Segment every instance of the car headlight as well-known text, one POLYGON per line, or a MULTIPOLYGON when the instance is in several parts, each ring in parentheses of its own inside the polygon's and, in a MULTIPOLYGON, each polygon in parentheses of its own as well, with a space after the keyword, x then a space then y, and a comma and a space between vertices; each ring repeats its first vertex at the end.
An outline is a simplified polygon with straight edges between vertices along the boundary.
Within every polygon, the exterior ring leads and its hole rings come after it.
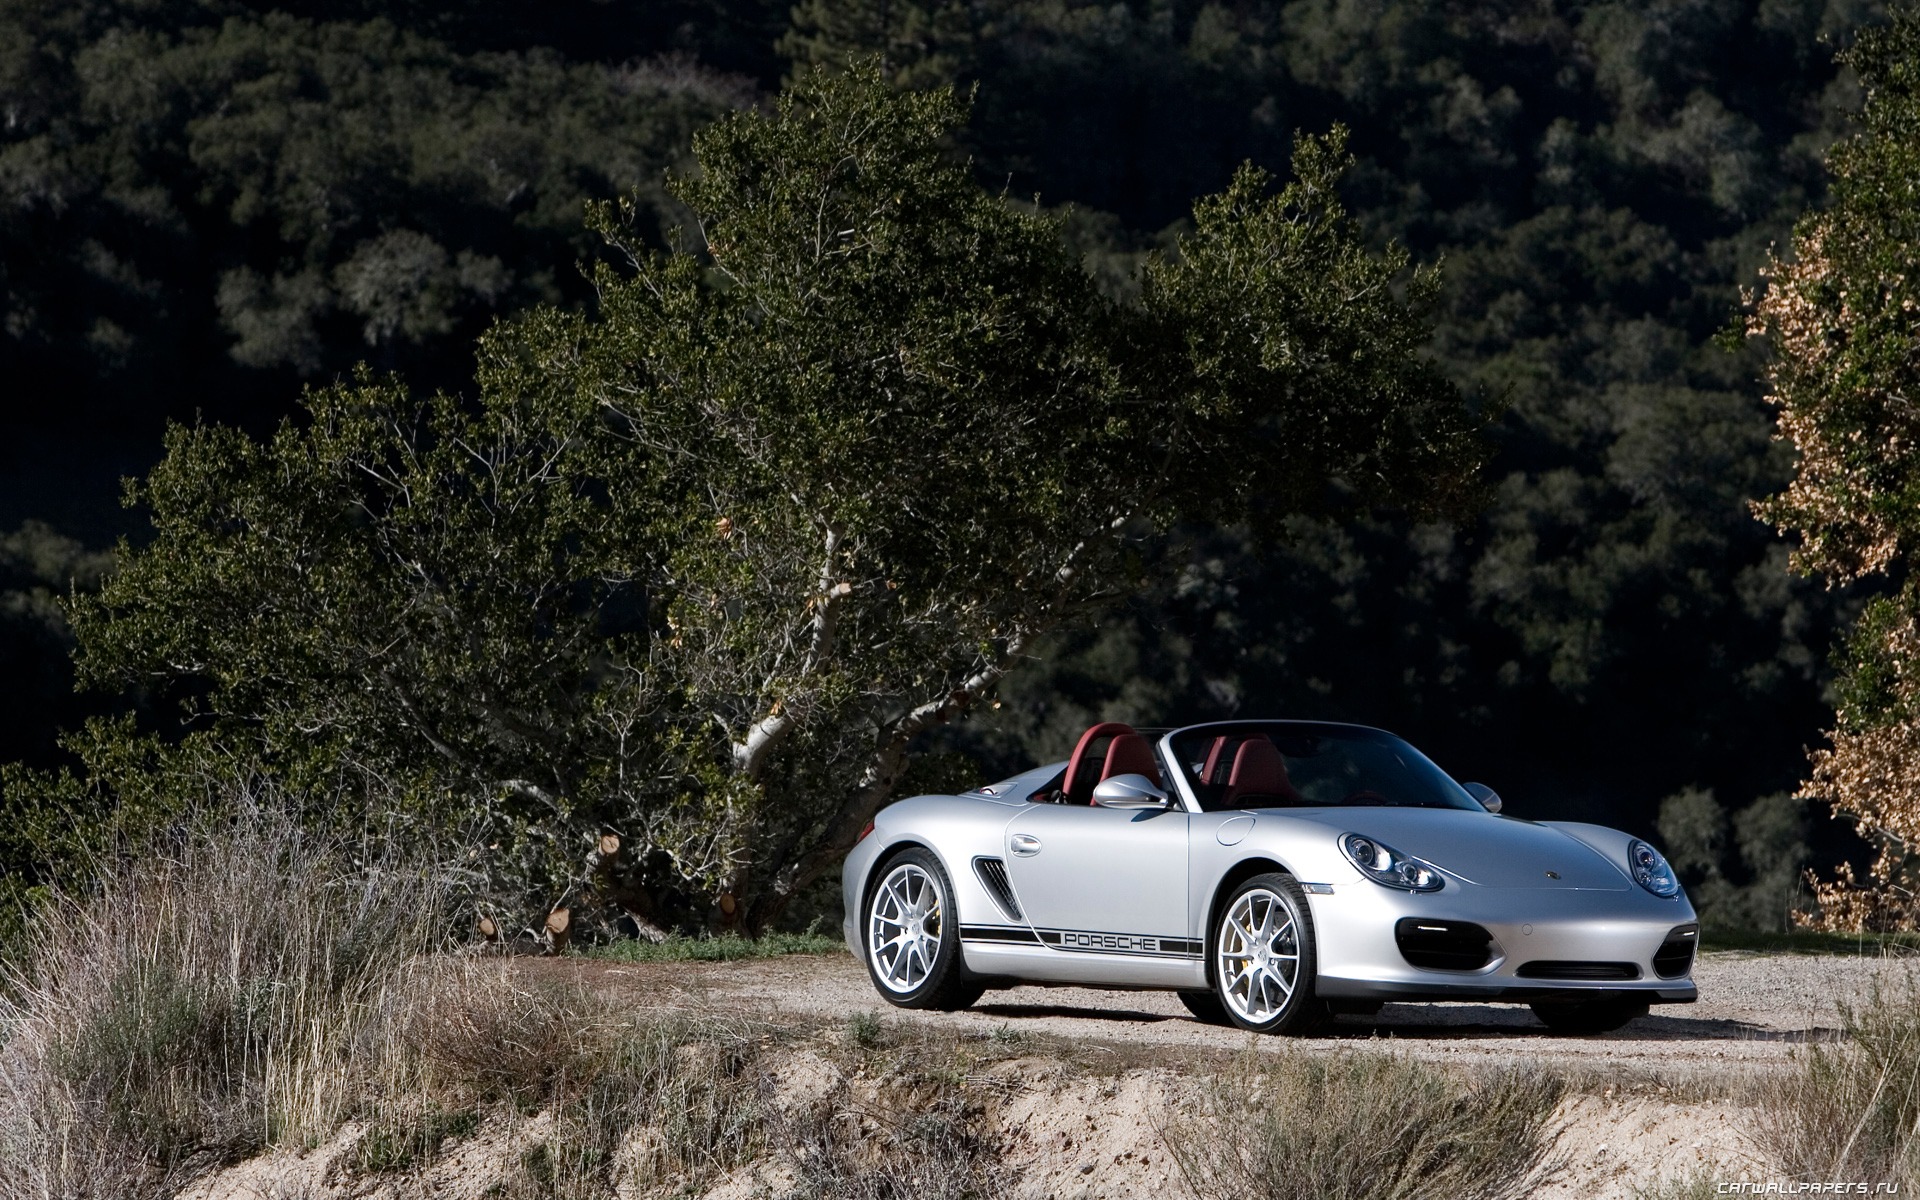
POLYGON ((1401 853, 1372 838, 1349 832, 1340 838, 1341 848, 1350 861, 1367 877, 1383 885, 1413 892, 1432 892, 1444 887, 1444 879, 1431 865, 1401 853))
POLYGON ((1679 894, 1680 884, 1672 868, 1660 853, 1648 843, 1636 839, 1631 841, 1628 848, 1630 869, 1635 881, 1654 895, 1664 898, 1673 898, 1679 894))

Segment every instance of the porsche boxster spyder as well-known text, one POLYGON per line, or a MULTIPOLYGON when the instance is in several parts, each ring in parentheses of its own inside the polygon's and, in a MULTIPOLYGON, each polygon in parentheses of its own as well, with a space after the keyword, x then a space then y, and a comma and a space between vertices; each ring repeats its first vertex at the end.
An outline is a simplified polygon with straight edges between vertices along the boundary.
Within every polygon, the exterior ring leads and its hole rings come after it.
POLYGON ((1690 1003, 1698 921, 1671 867, 1650 843, 1604 826, 1506 816, 1491 788, 1457 782, 1405 741, 1379 729, 1343 724, 1277 720, 1215 723, 1145 734, 1123 724, 1101 723, 1082 735, 1070 758, 956 795, 915 796, 882 809, 843 866, 847 945, 863 960, 881 997, 900 1007, 954 1009, 971 1005, 988 989, 1036 983, 1176 991, 1198 1019, 1260 1031, 1303 1032, 1340 1013, 1372 1013, 1387 1001, 1525 1002, 1553 1030, 1590 1033, 1618 1028, 1659 1003, 1690 1003))

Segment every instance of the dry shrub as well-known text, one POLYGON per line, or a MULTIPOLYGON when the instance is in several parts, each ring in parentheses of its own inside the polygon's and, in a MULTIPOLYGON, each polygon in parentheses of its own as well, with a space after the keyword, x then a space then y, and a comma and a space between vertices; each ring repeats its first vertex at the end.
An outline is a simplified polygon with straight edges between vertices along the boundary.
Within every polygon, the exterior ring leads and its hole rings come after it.
POLYGON ((1845 1040, 1833 1045, 1810 1044, 1796 1054, 1796 1071, 1769 1080, 1760 1097, 1768 1118, 1757 1129, 1756 1139, 1774 1165, 1796 1180, 1825 1182, 1842 1180, 1898 1183, 1904 1192, 1920 1185, 1920 994, 1910 973, 1901 985, 1885 988, 1876 979, 1864 1005, 1840 1004, 1845 1040))
POLYGON ((618 1189, 692 1184, 751 1156, 760 1146, 755 1030, 629 1011, 580 987, 533 981, 498 960, 441 959, 417 964, 390 992, 385 1017, 369 1027, 382 1041, 366 1051, 381 1066, 362 1106, 369 1127, 355 1157, 363 1172, 402 1170, 431 1160, 444 1138, 466 1131, 474 1113, 502 1121, 543 1111, 550 1120, 547 1132, 501 1182, 502 1197, 609 1197, 618 1189))
POLYGON ((1190 1187, 1203 1200, 1279 1200, 1284 1197, 1364 1196, 1374 1200, 1514 1200, 1531 1195, 1561 1164, 1548 1158, 1557 1130, 1551 1116, 1563 1092, 1560 1081, 1537 1070, 1506 1070, 1475 1080, 1401 1056, 1367 1052, 1323 1054, 1284 1047, 1277 1052, 1250 1052, 1209 1084, 1195 1109, 1174 1115, 1161 1128, 1162 1137, 1190 1187))
POLYGON ((549 1134, 503 1184, 503 1196, 604 1197, 630 1179, 645 1186, 701 1180, 761 1146, 752 1037, 743 1031, 621 1012, 580 989, 528 982, 510 963, 438 954, 453 888, 437 870, 370 861, 355 847, 304 832, 282 797, 242 797, 86 897, 57 901, 47 909, 0 995, 0 1200, 132 1200, 169 1194, 204 1172, 274 1144, 318 1145, 352 1118, 367 1124, 350 1162, 365 1174, 408 1172, 431 1162, 445 1143, 493 1122, 547 1113, 549 1134))
POLYGON ((782 1156, 795 1173, 796 1185, 790 1200, 984 1200, 1009 1194, 1016 1177, 1003 1163, 997 1143, 979 1129, 979 1112, 954 1090, 946 1090, 927 1106, 903 1105, 899 1111, 877 1112, 850 1105, 843 1087, 828 1103, 774 1119, 774 1135, 782 1156))
POLYGON ((113 1200, 163 1194, 191 1174, 278 1141, 315 1142, 331 1134, 357 1103, 356 1073, 367 1027, 402 965, 433 945, 444 920, 445 887, 432 871, 358 859, 353 847, 305 833, 278 798, 243 796, 216 816, 206 816, 168 852, 154 854, 104 882, 93 896, 53 902, 43 911, 0 997, 0 1163, 0 1200, 99 1197, 113 1200))

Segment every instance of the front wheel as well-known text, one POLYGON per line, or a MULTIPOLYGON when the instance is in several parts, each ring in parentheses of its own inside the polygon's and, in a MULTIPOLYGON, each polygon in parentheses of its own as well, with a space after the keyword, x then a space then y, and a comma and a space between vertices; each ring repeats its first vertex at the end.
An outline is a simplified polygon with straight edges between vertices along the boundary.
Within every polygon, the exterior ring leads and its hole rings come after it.
POLYGON ((1649 1012, 1649 1003, 1620 999, 1560 1001, 1539 1001, 1529 1005, 1537 1018, 1555 1032, 1571 1034, 1597 1034, 1616 1030, 1649 1012))
POLYGON ((985 987, 967 977, 960 959, 958 921, 951 902, 952 888, 940 861, 927 850, 912 846, 889 859, 864 901, 864 957, 876 989, 886 1001, 903 1008, 953 1010, 968 1007, 982 996, 985 987))
POLYGON ((1256 876, 1241 884, 1222 905, 1209 942, 1211 954, 1210 972, 1225 1015, 1237 1026, 1258 1032, 1299 1033, 1308 1031, 1325 1021, 1326 1007, 1313 993, 1316 974, 1314 933, 1304 894, 1290 876, 1275 873, 1256 876))

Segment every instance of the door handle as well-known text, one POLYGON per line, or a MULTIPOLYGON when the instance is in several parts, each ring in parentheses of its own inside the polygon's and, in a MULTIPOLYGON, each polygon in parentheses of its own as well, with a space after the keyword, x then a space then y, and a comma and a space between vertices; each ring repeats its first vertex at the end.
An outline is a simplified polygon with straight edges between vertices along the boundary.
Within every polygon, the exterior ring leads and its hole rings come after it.
POLYGON ((1014 834, 1010 841, 1011 851, 1015 856, 1030 857, 1037 854, 1041 848, 1041 841, 1030 834, 1014 834))

